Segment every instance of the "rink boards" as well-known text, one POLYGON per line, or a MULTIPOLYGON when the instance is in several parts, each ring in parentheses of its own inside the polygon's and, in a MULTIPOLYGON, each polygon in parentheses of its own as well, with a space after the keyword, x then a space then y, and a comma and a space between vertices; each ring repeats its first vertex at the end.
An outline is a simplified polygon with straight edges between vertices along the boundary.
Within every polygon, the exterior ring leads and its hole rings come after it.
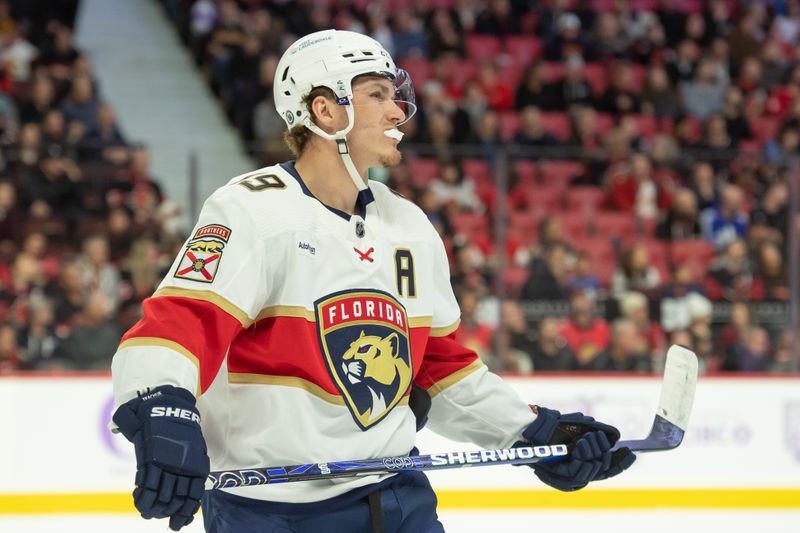
MULTIPOLYGON (((595 484, 590 489, 568 494, 546 489, 526 467, 494 466, 430 473, 443 509, 524 509, 568 507, 575 509, 721 508, 800 509, 800 377, 745 377, 700 379, 687 436, 678 450, 641 455, 632 469, 620 477, 595 484)), ((111 436, 106 427, 113 408, 110 377, 103 374, 90 376, 0 377, 0 425, 3 429, 0 444, 0 513, 129 512, 132 508, 130 493, 135 465, 131 446, 120 436, 111 436)), ((641 438, 649 431, 658 398, 660 377, 565 375, 534 377, 505 377, 525 400, 565 411, 581 411, 618 426, 625 438, 641 438)), ((418 441, 421 454, 477 449, 470 444, 454 442, 423 429, 418 441)))

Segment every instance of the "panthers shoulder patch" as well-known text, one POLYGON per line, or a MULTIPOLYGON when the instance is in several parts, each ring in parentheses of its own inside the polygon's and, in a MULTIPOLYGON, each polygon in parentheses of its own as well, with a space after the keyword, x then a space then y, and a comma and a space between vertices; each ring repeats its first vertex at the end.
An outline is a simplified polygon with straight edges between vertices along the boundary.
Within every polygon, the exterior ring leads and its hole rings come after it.
POLYGON ((197 229, 194 235, 187 243, 186 248, 173 277, 206 283, 212 283, 219 267, 224 249, 231 234, 231 230, 223 225, 211 224, 197 229))

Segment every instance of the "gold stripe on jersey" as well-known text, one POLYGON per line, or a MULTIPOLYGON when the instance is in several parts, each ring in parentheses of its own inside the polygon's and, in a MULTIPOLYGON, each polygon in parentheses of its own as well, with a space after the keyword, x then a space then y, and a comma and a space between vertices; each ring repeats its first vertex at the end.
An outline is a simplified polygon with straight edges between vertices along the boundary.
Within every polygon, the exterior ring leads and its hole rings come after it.
MULTIPOLYGON (((199 359, 191 352, 180 344, 173 341, 157 337, 135 337, 126 340, 120 344, 117 351, 127 348, 140 347, 157 347, 166 348, 185 356, 197 369, 197 375, 200 376, 200 368, 199 359)), ((201 394, 199 381, 195 393, 198 398, 201 394)))
POLYGON ((246 312, 222 296, 212 291, 206 290, 198 290, 173 287, 164 287, 154 292, 153 297, 167 296, 182 297, 203 301, 211 303, 227 313, 239 321, 244 329, 248 327, 254 322, 249 317, 246 312))
MULTIPOLYGON (((228 382, 235 384, 256 384, 292 387, 301 389, 316 397, 334 405, 345 406, 345 401, 341 396, 332 394, 324 390, 320 386, 305 379, 293 376, 286 376, 266 375, 247 373, 228 373, 228 382)), ((408 405, 408 394, 398 402, 398 405, 408 405)))
POLYGON ((460 323, 460 319, 454 323, 448 326, 440 327, 432 327, 430 331, 429 336, 434 337, 443 337, 449 335, 458 329, 460 323))
POLYGON ((265 308, 260 311, 256 319, 258 321, 269 318, 282 317, 304 318, 310 322, 315 322, 316 320, 314 312, 309 310, 302 306, 292 306, 278 305, 265 308))
MULTIPOLYGON (((264 319, 280 317, 285 317, 304 318, 309 322, 316 323, 316 317, 314 311, 309 310, 302 306, 285 306, 279 305, 265 308, 259 312, 256 321, 260 321, 264 319)), ((430 327, 432 320, 432 316, 421 316, 417 317, 408 317, 408 322, 409 328, 413 328, 430 327)))
POLYGON ((477 359, 465 367, 453 373, 433 384, 427 391, 431 398, 434 397, 449 387, 460 381, 484 366, 483 362, 479 359, 477 359))

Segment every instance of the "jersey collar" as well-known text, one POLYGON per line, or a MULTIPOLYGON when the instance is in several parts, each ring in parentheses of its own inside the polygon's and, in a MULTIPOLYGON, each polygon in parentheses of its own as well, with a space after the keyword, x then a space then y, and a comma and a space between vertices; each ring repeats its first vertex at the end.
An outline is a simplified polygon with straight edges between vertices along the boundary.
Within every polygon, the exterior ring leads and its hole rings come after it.
MULTIPOLYGON (((351 217, 348 213, 327 205, 314 196, 314 194, 310 191, 297 171, 295 167, 296 160, 291 160, 278 165, 296 179, 304 194, 316 200, 330 211, 344 219, 349 221, 351 217)), ((355 211, 357 215, 366 220, 367 209, 367 205, 375 200, 371 188, 367 188, 359 192, 356 201, 356 207, 355 211)))

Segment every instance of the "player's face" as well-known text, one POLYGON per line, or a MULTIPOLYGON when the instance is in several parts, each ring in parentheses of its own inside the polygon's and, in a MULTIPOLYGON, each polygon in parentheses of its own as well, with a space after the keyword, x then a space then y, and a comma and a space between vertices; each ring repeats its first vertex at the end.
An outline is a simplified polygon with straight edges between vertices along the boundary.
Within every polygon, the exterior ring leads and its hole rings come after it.
POLYGON ((348 137, 348 141, 354 154, 365 161, 370 166, 394 166, 400 162, 401 155, 397 147, 399 141, 386 136, 385 132, 395 128, 406 118, 403 111, 394 100, 394 86, 389 80, 378 77, 367 77, 355 81, 353 88, 353 106, 355 117, 355 124, 348 137))

